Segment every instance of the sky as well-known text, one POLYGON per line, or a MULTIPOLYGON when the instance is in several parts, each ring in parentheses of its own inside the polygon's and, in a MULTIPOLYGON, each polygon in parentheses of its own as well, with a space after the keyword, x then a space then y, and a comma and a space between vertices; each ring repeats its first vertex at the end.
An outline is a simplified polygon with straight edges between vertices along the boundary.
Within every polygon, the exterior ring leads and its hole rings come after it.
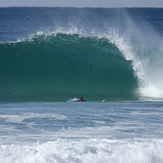
POLYGON ((24 6, 32 6, 43 7, 41 6, 50 7, 103 7, 107 8, 120 7, 161 7, 162 9, 163 5, 163 0, 0 0, 0 7, 4 7, 19 6, 17 7, 24 6))

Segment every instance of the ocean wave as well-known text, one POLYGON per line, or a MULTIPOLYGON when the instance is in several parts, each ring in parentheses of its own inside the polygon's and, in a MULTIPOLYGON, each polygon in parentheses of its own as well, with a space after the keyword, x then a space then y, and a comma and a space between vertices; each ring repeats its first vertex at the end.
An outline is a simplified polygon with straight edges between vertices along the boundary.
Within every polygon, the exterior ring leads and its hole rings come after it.
POLYGON ((0 97, 10 97, 14 99, 24 97, 28 99, 41 99, 48 100, 49 98, 55 100, 63 100, 81 95, 86 97, 91 100, 98 100, 102 98, 110 98, 110 99, 135 97, 134 92, 138 85, 137 78, 134 73, 132 62, 125 59, 122 53, 115 44, 106 38, 90 37, 85 37, 75 34, 64 34, 60 33, 47 35, 42 33, 34 36, 30 39, 12 43, 6 43, 0 44, 1 56, 0 54, 1 77, 0 84, 1 90, 0 97))

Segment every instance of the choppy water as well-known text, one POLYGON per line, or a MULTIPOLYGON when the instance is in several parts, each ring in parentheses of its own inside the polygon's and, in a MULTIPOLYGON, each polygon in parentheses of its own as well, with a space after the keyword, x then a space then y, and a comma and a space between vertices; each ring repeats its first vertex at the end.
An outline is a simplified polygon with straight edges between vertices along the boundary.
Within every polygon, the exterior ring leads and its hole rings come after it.
POLYGON ((147 163, 162 162, 163 160, 162 152, 163 144, 163 117, 163 113, 162 112, 163 106, 162 102, 93 102, 78 103, 72 102, 50 102, 46 103, 42 102, 30 102, 26 103, 5 103, 0 105, 0 122, 1 120, 0 129, 0 160, 2 163, 19 162, 23 163, 28 162, 32 163, 41 162, 45 163, 56 162, 75 162, 96 162, 100 163, 111 162, 138 162, 147 163))

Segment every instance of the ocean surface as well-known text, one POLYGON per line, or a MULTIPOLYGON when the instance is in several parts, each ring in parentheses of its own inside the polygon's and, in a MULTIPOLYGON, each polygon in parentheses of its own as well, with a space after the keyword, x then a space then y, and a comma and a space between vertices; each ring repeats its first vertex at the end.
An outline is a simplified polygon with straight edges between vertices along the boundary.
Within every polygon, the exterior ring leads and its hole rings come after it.
POLYGON ((74 8, 22 7, 18 8, 0 8, 0 163, 163 163, 163 107, 163 8, 74 8), (88 102, 75 102, 81 95, 88 102))

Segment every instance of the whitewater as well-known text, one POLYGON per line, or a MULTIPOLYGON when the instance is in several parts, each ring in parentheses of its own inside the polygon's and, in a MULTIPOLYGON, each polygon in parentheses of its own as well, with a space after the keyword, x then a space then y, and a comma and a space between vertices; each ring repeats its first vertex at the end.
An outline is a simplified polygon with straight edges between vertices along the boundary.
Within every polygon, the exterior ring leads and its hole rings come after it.
POLYGON ((30 7, 13 7, 9 8, 0 8, 0 163, 107 163, 163 163, 163 157, 162 153, 163 147, 163 86, 162 82, 163 76, 163 66, 162 62, 163 56, 162 40, 163 32, 162 20, 163 14, 163 9, 159 8, 67 8, 30 7), (73 102, 81 96, 88 102, 73 102))
POLYGON ((87 162, 106 163, 104 162, 119 163, 125 162, 128 163, 161 163, 163 160, 162 152, 163 148, 163 123, 162 102, 114 102, 87 102, 83 103, 67 102, 30 102, 24 103, 5 103, 0 105, 1 114, 0 117, 1 122, 0 129, 0 162, 5 163, 34 163, 38 162, 43 163, 67 163, 71 162, 76 163, 87 162))

